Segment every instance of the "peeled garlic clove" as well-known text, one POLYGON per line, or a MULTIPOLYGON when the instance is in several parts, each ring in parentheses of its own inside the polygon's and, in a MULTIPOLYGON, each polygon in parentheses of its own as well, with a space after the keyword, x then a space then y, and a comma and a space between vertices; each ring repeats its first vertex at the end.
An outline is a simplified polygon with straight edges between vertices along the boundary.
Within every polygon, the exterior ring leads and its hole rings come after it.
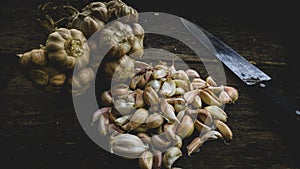
POLYGON ((141 108, 137 110, 136 111, 132 116, 131 115, 130 121, 123 126, 122 127, 124 130, 129 131, 133 130, 140 126, 144 123, 147 118, 149 114, 149 113, 146 109, 142 108, 141 108))
POLYGON ((101 95, 101 104, 105 106, 112 106, 113 104, 113 99, 110 93, 110 91, 104 91, 101 95))
POLYGON ((192 103, 191 103, 193 108, 198 109, 200 109, 202 107, 202 103, 201 98, 197 95, 196 95, 192 103))
POLYGON ((228 115, 227 117, 227 115, 220 107, 216 106, 207 106, 203 108, 208 111, 211 115, 213 119, 222 120, 220 121, 226 122, 227 120, 228 115))
POLYGON ((219 120, 214 120, 213 122, 217 129, 222 135, 225 140, 227 141, 231 141, 233 138, 233 134, 231 130, 228 125, 223 122, 219 120))
POLYGON ((168 169, 171 169, 172 165, 174 164, 176 160, 180 158, 182 155, 182 154, 181 150, 177 147, 171 147, 167 149, 163 156, 163 162, 164 166, 168 169))
POLYGON ((189 143, 189 145, 187 147, 188 156, 191 156, 192 153, 197 152, 198 152, 200 148, 203 144, 202 139, 201 141, 200 137, 197 137, 193 139, 191 143, 189 143))
POLYGON ((113 153, 130 159, 139 157, 144 151, 148 150, 149 147, 143 143, 141 139, 138 137, 134 135, 130 134, 119 134, 119 135, 112 137, 110 141, 110 147, 111 153, 113 153))
POLYGON ((153 155, 154 155, 153 158, 153 167, 152 165, 153 169, 160 169, 162 165, 162 152, 158 150, 154 150, 153 155))
POLYGON ((200 97, 204 103, 205 103, 209 105, 220 106, 222 106, 222 104, 219 100, 214 94, 209 92, 210 91, 204 90, 200 90, 200 97))
POLYGON ((168 103, 164 98, 161 98, 160 101, 160 109, 164 117, 168 122, 168 123, 179 122, 175 114, 175 110, 173 106, 168 103))
POLYGON ((152 169, 153 161, 153 155, 150 151, 146 151, 142 153, 139 158, 138 162, 140 169, 152 169))
POLYGON ((167 97, 172 97, 175 93, 176 86, 175 81, 174 81, 169 77, 168 76, 166 80, 163 84, 160 91, 160 94, 167 97))
POLYGON ((189 69, 185 70, 185 71, 189 78, 200 78, 200 76, 196 70, 190 69, 189 69))
POLYGON ((224 89, 226 92, 230 97, 233 103, 237 100, 239 95, 237 89, 233 88, 235 87, 225 86, 224 89))
POLYGON ((162 125, 164 121, 164 120, 163 116, 159 113, 152 113, 154 114, 150 114, 147 118, 145 122, 145 127, 149 129, 154 128, 156 128, 162 125))
POLYGON ((206 82, 211 86, 218 86, 214 79, 210 76, 209 75, 206 79, 206 82))
POLYGON ((167 140, 164 138, 162 137, 165 135, 158 135, 156 134, 151 137, 152 144, 156 150, 157 149, 162 150, 167 148, 171 145, 171 141, 167 140))
POLYGON ((192 135, 194 130, 194 123, 192 118, 188 115, 184 115, 180 123, 180 124, 177 129, 176 134, 180 136, 182 139, 188 137, 192 135))
POLYGON ((205 133, 211 130, 212 129, 198 120, 197 119, 194 121, 194 125, 197 131, 198 131, 202 134, 203 133, 205 133))

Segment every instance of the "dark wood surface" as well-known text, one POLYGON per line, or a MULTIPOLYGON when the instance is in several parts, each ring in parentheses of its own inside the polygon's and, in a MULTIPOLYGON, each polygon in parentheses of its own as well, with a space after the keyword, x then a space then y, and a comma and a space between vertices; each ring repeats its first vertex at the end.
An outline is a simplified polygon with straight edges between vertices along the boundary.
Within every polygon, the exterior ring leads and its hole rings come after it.
MULTIPOLYGON (((77 119, 70 95, 48 93, 34 89, 28 81, 23 77, 16 58, 15 53, 22 53, 37 47, 45 42, 46 35, 35 20, 38 1, 24 2, 15 0, 1 7, 0 52, 0 124, 1 132, 0 136, 1 164, 5 168, 24 168, 28 169, 59 168, 73 168, 88 169, 138 168, 136 160, 127 160, 111 154, 97 146, 83 131, 77 119)), ((255 96, 255 92, 250 90, 229 71, 225 69, 227 84, 236 87, 240 93, 239 99, 235 104, 226 106, 225 110, 229 117, 228 123, 234 134, 234 140, 227 146, 221 141, 206 142, 200 152, 189 157, 185 155, 176 162, 175 166, 191 169, 206 168, 299 168, 299 143, 297 139, 299 132, 299 128, 290 128, 288 122, 284 121, 285 112, 272 108, 263 100, 255 96)), ((177 7, 181 4, 173 4, 172 9, 162 5, 156 6, 149 2, 145 4, 139 2, 127 1, 141 11, 159 11, 182 16, 196 23, 220 38, 245 57, 272 77, 272 83, 277 90, 298 103, 300 102, 300 85, 298 65, 298 40, 294 37, 295 29, 293 23, 286 19, 295 15, 291 12, 285 15, 280 15, 275 12, 279 5, 264 16, 263 8, 268 5, 255 9, 248 9, 244 12, 253 12, 253 17, 251 14, 235 16, 232 7, 227 14, 224 9, 218 12, 210 13, 210 10, 222 8, 200 7, 200 11, 191 6, 183 5, 181 10, 177 7)), ((189 60, 190 52, 170 39, 159 40, 154 36, 145 36, 145 48, 150 47, 164 48, 189 60)), ((191 60, 188 63, 191 67, 201 71, 203 70, 198 63, 191 60)), ((239 5, 238 12, 242 12, 243 6, 239 5)))

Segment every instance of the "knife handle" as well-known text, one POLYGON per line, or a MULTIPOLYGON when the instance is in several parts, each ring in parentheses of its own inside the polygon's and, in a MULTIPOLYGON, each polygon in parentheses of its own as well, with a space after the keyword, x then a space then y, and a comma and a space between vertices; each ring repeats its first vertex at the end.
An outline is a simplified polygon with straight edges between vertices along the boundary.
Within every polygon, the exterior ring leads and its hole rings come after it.
POLYGON ((279 93, 279 91, 277 90, 268 83, 260 83, 255 86, 256 89, 258 89, 262 95, 263 102, 266 102, 268 99, 270 102, 270 104, 274 105, 273 109, 277 111, 281 111, 283 112, 279 112, 278 117, 280 118, 279 121, 282 120, 288 120, 284 122, 293 122, 297 124, 297 127, 300 123, 300 104, 296 104, 296 103, 290 100, 285 96, 279 93))

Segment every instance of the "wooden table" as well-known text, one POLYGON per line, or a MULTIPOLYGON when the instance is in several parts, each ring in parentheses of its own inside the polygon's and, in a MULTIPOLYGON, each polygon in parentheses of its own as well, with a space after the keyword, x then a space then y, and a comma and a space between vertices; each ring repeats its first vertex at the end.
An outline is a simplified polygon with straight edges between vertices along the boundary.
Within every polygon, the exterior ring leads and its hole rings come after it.
MULTIPOLYGON (((111 154, 97 146, 83 131, 77 119, 73 106, 71 96, 62 94, 53 94, 35 90, 23 76, 14 53, 22 53, 37 47, 45 42, 46 35, 35 21, 37 0, 30 3, 21 3, 15 0, 1 7, 0 56, 0 106, 0 119, 1 133, 0 138, 1 164, 5 168, 70 168, 91 169, 95 168, 108 169, 137 168, 137 160, 127 160, 111 154)), ((235 104, 226 106, 225 110, 229 117, 228 123, 234 134, 234 138, 230 145, 226 145, 221 141, 206 142, 200 152, 189 157, 185 155, 176 162, 175 166, 192 169, 201 168, 296 168, 300 166, 298 142, 295 141, 298 134, 297 129, 289 129, 287 123, 280 120, 286 114, 275 109, 269 109, 264 100, 253 96, 240 80, 232 74, 229 70, 225 69, 227 84, 236 87, 240 93, 239 99, 235 104)), ((297 66, 300 62, 296 59, 298 52, 296 39, 291 35, 295 29, 290 29, 274 24, 270 20, 265 23, 262 19, 255 21, 259 15, 243 17, 232 17, 221 12, 210 15, 209 9, 202 11, 200 16, 192 15, 192 6, 190 14, 186 4, 182 9, 155 8, 151 5, 129 1, 134 6, 141 11, 160 10, 185 17, 201 26, 221 39, 273 78, 274 87, 291 99, 300 102, 300 86, 299 73, 297 66)), ((170 40, 162 41, 156 41, 155 37, 145 36, 145 48, 152 47, 164 48, 179 55, 189 56, 184 47, 174 45, 174 41, 170 40)), ((201 70, 196 62, 189 62, 190 66, 201 70)), ((282 18, 283 24, 291 23, 282 18)))

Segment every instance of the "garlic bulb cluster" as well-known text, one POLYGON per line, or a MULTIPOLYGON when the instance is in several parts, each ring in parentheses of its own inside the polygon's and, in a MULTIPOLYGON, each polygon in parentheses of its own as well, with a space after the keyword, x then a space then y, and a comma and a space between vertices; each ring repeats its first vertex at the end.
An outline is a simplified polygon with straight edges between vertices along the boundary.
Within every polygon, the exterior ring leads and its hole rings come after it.
MULTIPOLYGON (((112 0, 108 2, 92 2, 88 4, 80 11, 71 6, 56 7, 48 4, 41 8, 48 11, 45 21, 41 21, 42 26, 47 26, 47 30, 51 30, 44 45, 41 49, 35 49, 20 55, 20 63, 25 70, 26 77, 33 82, 33 85, 50 91, 60 92, 65 90, 72 91, 76 95, 81 95, 88 89, 92 81, 95 79, 97 70, 100 65, 100 59, 105 58, 102 62, 100 74, 104 75, 103 80, 110 80, 113 78, 118 81, 125 81, 134 76, 135 58, 140 58, 143 54, 143 45, 144 31, 142 27, 137 23, 138 15, 137 11, 120 0, 112 0), (65 18, 61 18, 61 20, 67 19, 68 24, 59 28, 49 14, 52 12, 46 8, 51 6, 51 9, 63 9, 58 13, 65 13, 65 18), (91 50, 97 50, 98 48, 102 49, 109 48, 108 53, 100 56, 91 56, 91 50), (97 42, 88 42, 88 38, 98 31, 100 32, 96 35, 97 42), (129 15, 127 20, 113 21, 111 20, 129 15), (134 18, 133 20, 128 18, 134 18)), ((108 85, 110 81, 106 81, 108 85)))
POLYGON ((93 125, 97 120, 99 125, 97 125, 100 135, 110 138, 110 148, 111 152, 126 158, 139 158, 138 164, 141 169, 161 168, 162 164, 166 168, 172 168, 173 165, 183 154, 181 149, 186 148, 188 156, 199 151, 206 141, 211 140, 221 139, 225 142, 230 142, 233 138, 233 134, 230 127, 226 124, 228 117, 227 113, 220 107, 226 104, 234 103, 238 98, 238 92, 235 88, 230 86, 218 85, 210 75, 204 79, 194 69, 181 70, 177 70, 174 65, 168 66, 166 62, 160 62, 156 65, 152 66, 144 62, 139 61, 135 61, 135 71, 134 76, 127 81, 119 81, 113 84, 110 89, 102 92, 100 99, 101 108, 93 114, 92 123, 93 125), (185 146, 183 140, 188 139, 192 141, 185 146))

